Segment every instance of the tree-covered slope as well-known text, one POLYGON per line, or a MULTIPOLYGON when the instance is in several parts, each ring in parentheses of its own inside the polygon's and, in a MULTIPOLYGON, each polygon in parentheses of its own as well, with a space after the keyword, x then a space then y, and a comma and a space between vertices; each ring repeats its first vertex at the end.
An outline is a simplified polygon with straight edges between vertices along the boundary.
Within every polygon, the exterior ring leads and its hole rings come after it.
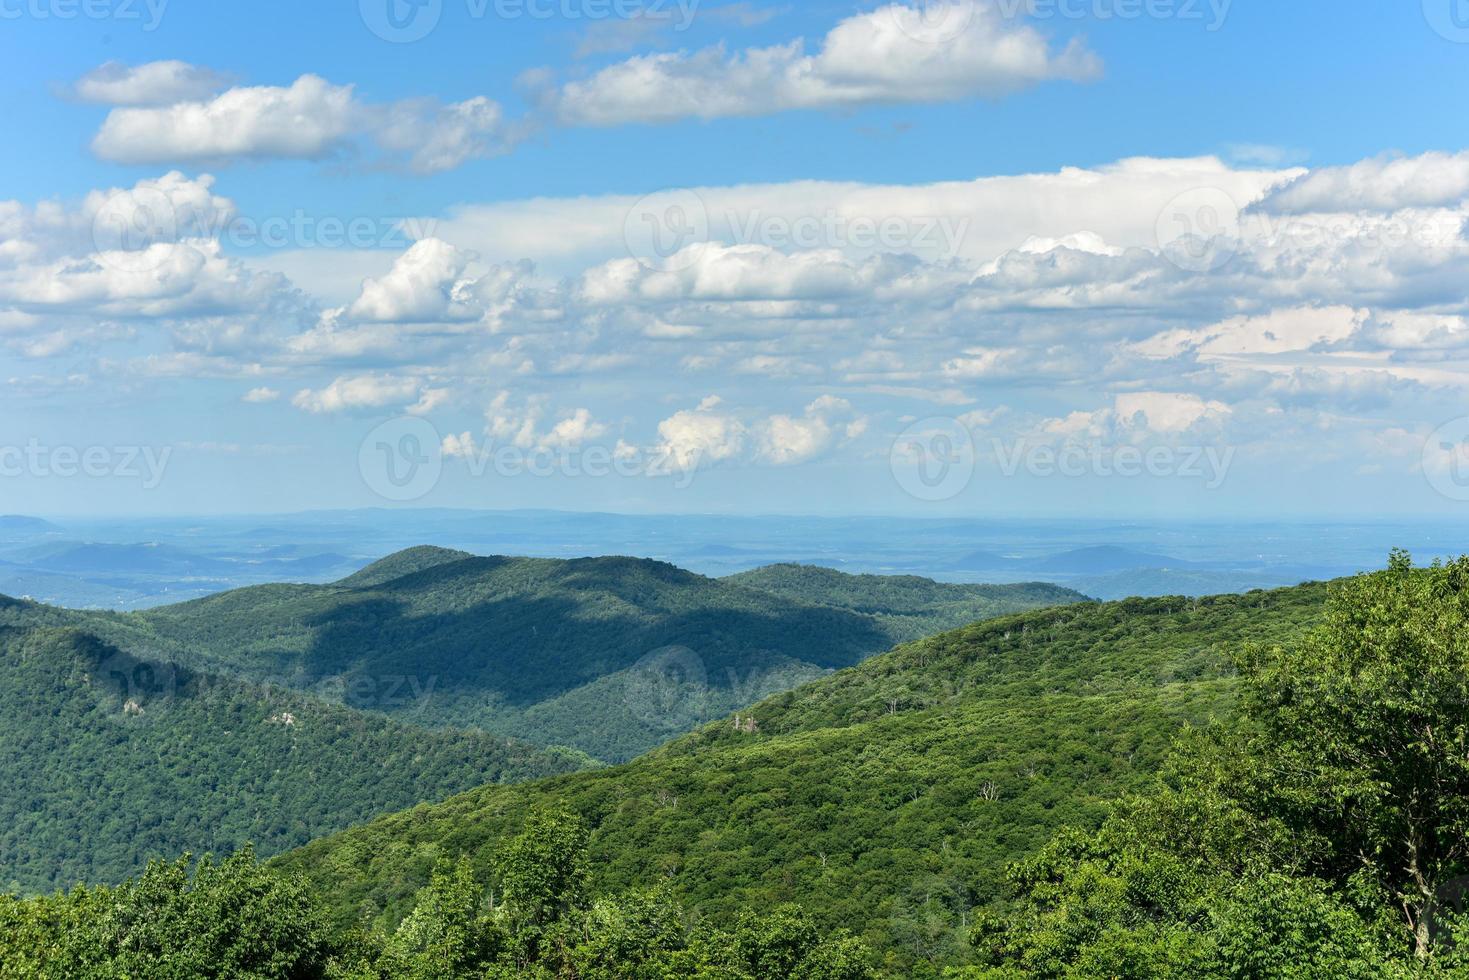
POLYGON ((483 784, 570 771, 591 763, 577 752, 544 750, 488 734, 448 730, 424 731, 377 714, 331 705, 282 688, 268 688, 138 658, 73 627, 44 624, 66 617, 44 607, 4 600, 1 604, 0 657, 0 889, 40 892, 80 881, 115 882, 140 870, 149 858, 210 850, 224 853, 253 840, 262 853, 274 853, 380 814, 483 784))
POLYGON ((1394 552, 1387 570, 1346 580, 1332 591, 1322 623, 1304 635, 1278 644, 1245 646, 1234 651, 1240 707, 1232 719, 1180 737, 1163 772, 1145 791, 1115 803, 1101 829, 1070 828, 1010 870, 1014 905, 999 915, 983 915, 970 932, 977 962, 953 980, 1221 977, 1432 980, 1469 977, 1469 726, 1469 557, 1415 569, 1406 552, 1394 552))
POLYGON ((416 723, 470 725, 543 744, 566 744, 608 761, 623 761, 741 706, 888 649, 896 642, 985 616, 1079 600, 1080 594, 1050 586, 947 586, 921 579, 886 580, 827 573, 824 581, 791 587, 784 573, 740 581, 710 579, 661 562, 627 558, 564 560, 475 557, 441 549, 420 548, 394 555, 333 586, 273 585, 232 591, 200 600, 129 615, 92 616, 88 627, 139 654, 342 698, 352 706, 397 713, 411 711, 416 723), (410 700, 388 697, 389 690, 417 692, 410 700))
POLYGON ((342 928, 330 922, 325 901, 299 878, 261 867, 247 849, 220 862, 210 857, 151 862, 144 874, 114 887, 98 886, 27 899, 0 894, 0 980, 116 980, 120 978, 226 978, 230 980, 790 980, 878 980, 870 950, 843 931, 826 934, 797 906, 749 909, 730 921, 717 923, 690 915, 662 888, 621 895, 595 894, 588 889, 586 829, 574 813, 539 812, 495 854, 496 875, 488 883, 466 862, 437 866, 430 884, 419 892, 413 911, 393 930, 342 928))
POLYGON ((478 864, 538 806, 568 807, 590 824, 594 876, 599 886, 613 891, 665 880, 701 913, 719 916, 787 900, 800 902, 831 923, 853 928, 898 966, 921 958, 958 959, 969 910, 1001 898, 1004 868, 1065 825, 1096 826, 1107 801, 1144 784, 1155 772, 1180 726, 1234 711, 1228 653, 1242 643, 1293 636, 1318 617, 1325 587, 1312 585, 1282 591, 1196 600, 1174 598, 1076 605, 1003 617, 906 645, 701 729, 627 765, 510 787, 487 787, 323 839, 278 859, 279 866, 308 875, 346 921, 364 913, 391 921, 401 916, 437 860, 465 855, 478 864))
POLYGON ((913 575, 850 574, 821 566, 792 564, 777 564, 730 576, 725 581, 797 601, 846 609, 877 617, 896 642, 914 640, 976 621, 1025 609, 1073 603, 1079 598, 1075 590, 1043 582, 1003 585, 981 584, 948 584, 913 575))

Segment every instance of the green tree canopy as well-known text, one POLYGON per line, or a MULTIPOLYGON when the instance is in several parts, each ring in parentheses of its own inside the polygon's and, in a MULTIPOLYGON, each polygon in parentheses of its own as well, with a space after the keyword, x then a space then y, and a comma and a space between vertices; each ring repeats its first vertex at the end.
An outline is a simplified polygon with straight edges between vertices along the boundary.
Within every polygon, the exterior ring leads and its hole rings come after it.
POLYGON ((1154 793, 1123 801, 1097 834, 1067 833, 1011 871, 1022 909, 1006 919, 984 921, 973 935, 999 976, 1091 977, 1095 976, 1370 977, 1456 972, 1468 947, 1453 940, 1464 924, 1440 899, 1469 869, 1469 559, 1415 569, 1406 554, 1395 552, 1386 571, 1349 579, 1332 590, 1326 620, 1295 643, 1245 648, 1238 656, 1242 712, 1237 722, 1186 735, 1154 793))

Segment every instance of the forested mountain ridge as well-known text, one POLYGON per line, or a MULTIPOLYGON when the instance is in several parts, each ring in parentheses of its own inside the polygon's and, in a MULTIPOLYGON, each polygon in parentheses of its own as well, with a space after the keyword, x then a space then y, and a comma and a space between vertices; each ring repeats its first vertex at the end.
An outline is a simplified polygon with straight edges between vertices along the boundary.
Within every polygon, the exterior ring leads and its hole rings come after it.
POLYGON ((1077 602, 1078 595, 1073 589, 1042 582, 1007 585, 941 583, 915 575, 851 574, 816 565, 776 564, 729 576, 724 581, 795 600, 846 609, 876 617, 896 642, 919 639, 958 626, 1031 607, 1057 606, 1077 602))
POLYGON ((432 546, 419 546, 394 553, 370 564, 357 572, 338 581, 335 585, 356 588, 361 588, 384 584, 419 571, 450 563, 475 557, 469 552, 432 546))
POLYGON ((618 758, 675 737, 718 715, 884 648, 914 624, 897 622, 905 614, 961 616, 1080 597, 1054 587, 966 587, 962 603, 944 586, 914 578, 873 615, 836 604, 850 576, 828 578, 829 606, 695 575, 662 563, 618 558, 575 561, 481 558, 443 549, 416 548, 387 557, 333 586, 261 585, 140 614, 73 611, 0 596, 0 809, 0 886, 32 891, 79 881, 114 882, 140 869, 147 857, 233 848, 252 840, 266 856, 374 816, 484 784, 564 773, 596 765, 580 750, 537 747, 578 742, 618 758), (499 732, 445 728, 445 724, 494 716, 499 732), (949 608, 933 613, 939 595, 949 608))
POLYGON ((23 902, 0 895, 0 976, 208 975, 319 980, 578 978, 726 980, 1181 980, 1186 977, 1443 980, 1469 975, 1469 835, 1469 558, 1420 570, 1398 551, 1387 570, 1329 584, 1209 599, 1130 600, 1018 614, 905 645, 860 666, 750 707, 622 767, 467 793, 316 842, 260 867, 247 852, 223 861, 156 863, 137 881, 23 902))
POLYGON ((718 918, 781 901, 799 901, 825 924, 852 927, 903 976, 907 963, 963 960, 968 915, 1004 898, 1004 869, 1065 825, 1096 826, 1110 800, 1143 786, 1156 772, 1181 725, 1232 715, 1235 697, 1228 652, 1243 642, 1275 642, 1296 635, 1319 617, 1326 587, 1309 585, 1286 590, 1202 599, 1155 599, 1071 606, 1011 615, 904 645, 853 668, 758 703, 623 766, 510 787, 487 787, 314 842, 276 860, 279 868, 301 873, 334 902, 344 923, 370 908, 387 924, 404 914, 435 860, 463 855, 478 863, 536 807, 565 807, 582 815, 592 829, 593 880, 613 892, 663 881, 700 913, 718 918))
MULTIPOLYGON (((0 890, 43 891, 83 882, 115 882, 142 869, 148 859, 193 851, 229 852, 251 841, 269 855, 377 815, 482 784, 571 771, 592 764, 590 759, 568 750, 548 750, 480 732, 423 730, 382 716, 326 703, 280 687, 270 688, 135 657, 74 626, 0 626, 0 846, 0 890)), ((9 602, 2 618, 25 618, 26 604, 9 602)))
POLYGON ((340 697, 351 706, 397 713, 411 711, 414 724, 472 726, 542 744, 565 744, 607 761, 624 761, 731 710, 931 632, 991 615, 1084 599, 1079 593, 1049 585, 951 586, 909 577, 889 589, 876 579, 819 570, 819 580, 804 572, 800 588, 762 578, 710 579, 658 561, 616 557, 567 560, 470 556, 445 549, 418 548, 397 553, 334 585, 269 585, 241 589, 181 604, 128 614, 81 614, 88 627, 124 648, 191 666, 340 697), (425 692, 407 704, 383 696, 392 684, 425 692))

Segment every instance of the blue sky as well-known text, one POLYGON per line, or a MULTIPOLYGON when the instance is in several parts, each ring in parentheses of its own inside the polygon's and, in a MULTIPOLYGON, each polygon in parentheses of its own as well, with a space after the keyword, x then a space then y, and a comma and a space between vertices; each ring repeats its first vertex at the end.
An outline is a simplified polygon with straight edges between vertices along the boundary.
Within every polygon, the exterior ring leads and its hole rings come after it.
POLYGON ((1231 516, 1460 513, 1469 495, 1465 218, 1469 163, 1457 120, 1469 75, 1469 31, 1450 0, 1368 5, 1202 0, 939 0, 930 4, 584 0, 377 0, 327 5, 106 0, 0 0, 0 126, 11 149, 0 162, 0 511, 70 514, 259 511, 384 504, 740 512, 1231 516))

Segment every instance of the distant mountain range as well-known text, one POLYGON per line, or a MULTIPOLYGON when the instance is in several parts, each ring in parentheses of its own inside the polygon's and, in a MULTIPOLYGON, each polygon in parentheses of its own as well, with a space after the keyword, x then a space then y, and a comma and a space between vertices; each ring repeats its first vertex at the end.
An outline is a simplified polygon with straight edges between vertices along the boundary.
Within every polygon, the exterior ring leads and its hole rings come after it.
POLYGON ((1072 550, 1041 558, 1020 561, 1018 566, 1028 571, 1091 575, 1147 568, 1161 568, 1165 569, 1187 567, 1193 564, 1170 556, 1137 551, 1118 546, 1104 545, 1072 550))
POLYGON ((512 554, 562 558, 611 553, 649 557, 716 578, 782 563, 819 565, 853 573, 912 574, 953 582, 1052 581, 1103 599, 1128 595, 1211 594, 1329 579, 1378 565, 1391 547, 1405 546, 1427 559, 1463 550, 1464 528, 1444 522, 1294 524, 1046 520, 758 517, 682 515, 645 516, 545 511, 422 510, 328 511, 286 515, 102 520, 12 518, 0 527, 0 591, 65 606, 130 610, 174 603, 234 588, 283 581, 327 584, 408 546, 429 543, 477 554, 512 554), (45 568, 29 564, 41 545, 78 552, 45 568))
MULTIPOLYGON (((484 784, 566 773, 632 757, 723 714, 940 628, 1019 610, 1082 600, 1076 592, 1050 585, 947 585, 912 577, 849 576, 821 568, 786 566, 719 581, 650 560, 484 558, 446 549, 415 548, 391 556, 331 585, 273 584, 131 614, 71 610, 0 596, 0 860, 0 890, 44 890, 81 880, 115 882, 152 857, 234 848, 251 840, 267 855, 377 815, 484 784)), ((66 561, 73 551, 47 547, 31 557, 66 561)))
POLYGON ((1190 566, 1194 564, 1170 556, 1138 551, 1114 545, 1099 545, 1038 557, 1003 556, 992 552, 973 552, 951 563, 950 568, 978 571, 1002 570, 1071 575, 1111 573, 1127 570, 1150 568, 1170 569, 1190 566))
POLYGON ((352 560, 337 554, 316 554, 304 557, 268 558, 245 562, 238 559, 221 559, 197 554, 178 547, 160 544, 87 544, 63 541, 39 546, 16 553, 9 563, 48 572, 100 575, 165 576, 225 579, 239 574, 288 576, 293 573, 315 575, 352 565, 352 560))
POLYGON ((0 533, 12 535, 22 534, 27 535, 34 535, 50 533, 59 533, 62 529, 58 526, 42 519, 18 515, 0 515, 0 533))
POLYGON ((1111 600, 1133 596, 1214 595, 1293 585, 1308 581, 1325 571, 1328 577, 1346 570, 1341 568, 1319 569, 1304 563, 1296 564, 1280 563, 1266 569, 1247 561, 1193 561, 1153 552, 1142 551, 1114 545, 1096 545, 1038 557, 1007 556, 985 551, 971 553, 948 565, 948 570, 1006 580, 1019 576, 1059 582, 1098 599, 1111 600))
POLYGON ((394 554, 334 584, 257 586, 98 622, 109 640, 183 663, 308 690, 340 689, 347 704, 399 713, 410 709, 421 723, 471 725, 544 744, 567 744, 608 762, 628 759, 729 710, 940 629, 1007 612, 1082 600, 1082 594, 1052 585, 949 585, 916 578, 893 580, 850 576, 816 567, 788 566, 717 580, 647 559, 609 557, 570 560, 478 557, 447 549, 421 547, 394 554), (406 677, 429 693, 408 705, 379 703, 381 688, 406 677))
POLYGON ((11 544, 0 552, 0 593, 29 596, 40 601, 79 608, 136 609, 210 594, 248 582, 315 581, 342 575, 360 566, 362 561, 332 552, 297 553, 293 548, 274 548, 265 554, 203 553, 178 545, 157 542, 137 543, 82 542, 68 539, 63 528, 30 518, 12 518, 9 526, 0 521, 0 543, 8 538, 11 544))

